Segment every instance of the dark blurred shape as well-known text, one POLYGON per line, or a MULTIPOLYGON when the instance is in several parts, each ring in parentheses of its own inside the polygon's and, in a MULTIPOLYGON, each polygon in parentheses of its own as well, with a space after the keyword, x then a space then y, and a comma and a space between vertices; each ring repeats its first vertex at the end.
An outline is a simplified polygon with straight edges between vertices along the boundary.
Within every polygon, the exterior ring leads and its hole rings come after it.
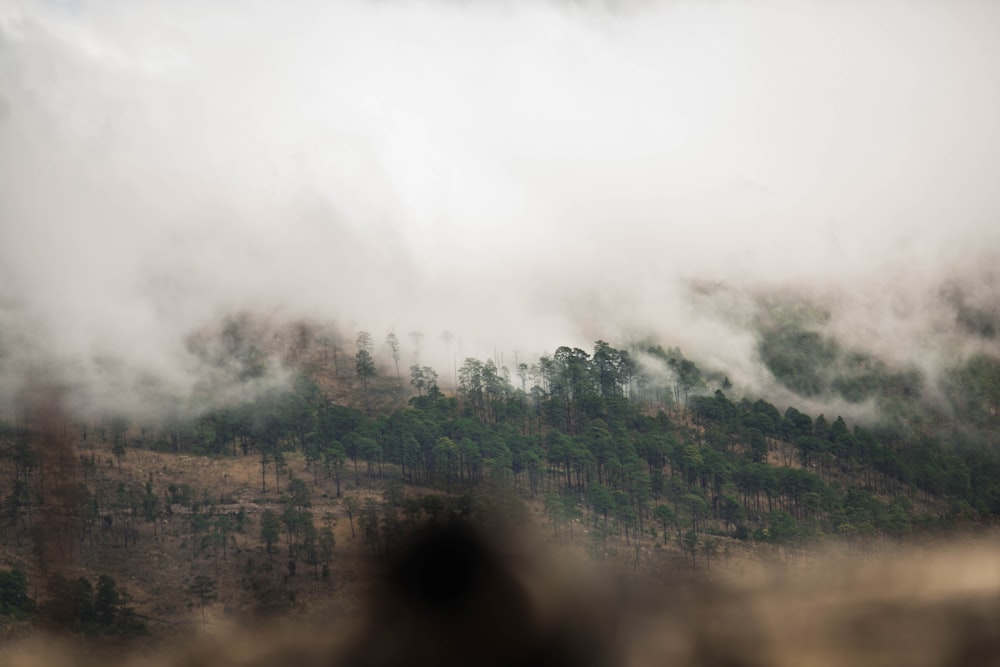
POLYGON ((596 667, 613 663, 612 624, 606 614, 601 624, 595 609, 555 605, 556 611, 542 610, 526 587, 515 566, 517 559, 499 547, 497 542, 462 520, 422 527, 385 570, 382 590, 375 595, 364 630, 335 664, 381 667, 408 665, 444 667, 455 665, 596 667))

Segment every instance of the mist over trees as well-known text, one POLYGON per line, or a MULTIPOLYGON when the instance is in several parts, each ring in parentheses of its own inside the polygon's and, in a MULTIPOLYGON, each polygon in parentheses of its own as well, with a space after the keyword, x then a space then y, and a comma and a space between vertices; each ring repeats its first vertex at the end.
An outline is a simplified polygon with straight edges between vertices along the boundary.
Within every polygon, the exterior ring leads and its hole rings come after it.
MULTIPOLYGON (((531 363, 519 364, 517 380, 493 359, 466 358, 457 369, 458 386, 453 397, 441 393, 433 367, 414 365, 410 368, 411 408, 370 417, 324 402, 308 380, 275 407, 279 442, 303 444, 302 432, 336 443, 334 453, 313 453, 309 460, 349 460, 356 471, 362 462, 368 479, 383 479, 387 465, 397 469, 408 483, 426 483, 453 492, 455 484, 471 489, 491 477, 509 478, 517 489, 535 493, 575 493, 584 508, 592 485, 633 497, 629 511, 645 524, 674 477, 686 482, 688 494, 703 500, 712 519, 726 521, 735 531, 740 516, 743 530, 766 526, 770 512, 785 511, 793 521, 811 520, 810 530, 831 534, 857 527, 843 514, 815 503, 836 496, 830 485, 843 486, 856 472, 862 493, 948 496, 986 519, 997 511, 995 489, 980 482, 996 462, 988 441, 963 440, 971 450, 945 438, 946 431, 916 433, 903 427, 898 415, 870 425, 848 425, 843 418, 813 417, 791 406, 783 412, 765 400, 729 399, 723 389, 730 381, 718 371, 705 371, 678 350, 655 346, 632 353, 597 340, 592 352, 565 345, 531 363), (800 476, 797 482, 784 481, 785 474, 800 476), (994 457, 988 465, 975 459, 980 456, 994 457), (976 477, 977 485, 962 481, 976 477)), ((988 392, 996 369, 987 358, 975 358, 958 372, 982 418, 997 419, 988 392)), ((815 336, 785 337, 779 347, 784 355, 808 354, 815 336)), ((889 509, 883 508, 856 523, 874 528, 889 509)), ((881 394, 895 391, 890 380, 872 390, 881 394)), ((687 511, 697 534, 699 511, 687 511)), ((609 502, 601 501, 601 515, 610 510, 609 502)), ((671 509, 683 517, 683 502, 671 509)), ((253 434, 237 436, 252 443, 253 434)))
MULTIPOLYGON (((734 386, 724 369, 705 366, 676 348, 647 343, 619 347, 598 339, 590 349, 567 345, 532 360, 516 354, 513 373, 500 354, 455 362, 455 390, 443 391, 433 366, 412 363, 406 384, 396 368, 409 351, 399 342, 377 349, 363 330, 345 355, 342 340, 302 327, 291 337, 266 343, 237 325, 222 334, 239 369, 248 349, 258 349, 265 369, 283 358, 286 380, 261 384, 251 374, 244 398, 150 420, 118 413, 61 422, 43 420, 44 408, 0 425, 0 471, 4 472, 0 538, 31 547, 48 574, 26 588, 24 570, 0 571, 0 586, 9 592, 2 613, 9 619, 32 619, 86 635, 128 637, 147 630, 110 571, 94 583, 56 575, 86 554, 111 547, 127 557, 173 543, 191 564, 181 592, 203 625, 216 602, 238 598, 254 614, 265 615, 295 608, 297 596, 334 591, 343 539, 375 563, 390 560, 417 526, 458 517, 488 527, 498 515, 522 516, 532 507, 554 543, 579 545, 596 561, 614 560, 646 570, 684 565, 707 575, 738 546, 784 557, 812 544, 835 541, 859 552, 994 525, 1000 517, 1000 451, 995 440, 1000 362, 986 354, 972 355, 946 375, 947 417, 937 421, 919 412, 921 392, 899 393, 889 372, 870 388, 883 408, 878 419, 859 420, 798 405, 779 405, 734 386), (250 472, 239 499, 173 476, 170 483, 131 472, 146 452, 203 462, 246 461, 250 472), (346 532, 334 535, 338 518, 346 532)), ((848 370, 881 368, 877 360, 861 359, 810 332, 787 328, 760 344, 779 380, 821 379, 818 389, 804 383, 801 398, 813 404, 837 388, 848 370), (817 346, 831 353, 811 366, 817 346)))
MULTIPOLYGON (((288 389, 273 391, 252 402, 207 413, 165 431, 152 428, 138 445, 178 452, 259 457, 261 490, 285 491, 280 478, 288 455, 297 451, 306 457, 315 485, 321 478, 335 482, 339 498, 341 479, 352 470, 356 479, 383 480, 388 465, 409 483, 428 484, 452 491, 456 484, 469 489, 494 476, 532 494, 577 492, 579 503, 585 504, 592 485, 628 495, 636 520, 646 522, 674 478, 689 485, 683 489, 706 503, 713 519, 733 518, 734 505, 742 506, 742 519, 758 523, 772 511, 788 511, 793 520, 815 519, 820 508, 802 509, 802 494, 830 498, 829 483, 845 484, 855 470, 864 473, 858 480, 864 492, 948 495, 986 517, 996 512, 993 489, 961 481, 987 475, 975 456, 990 455, 989 442, 947 442, 942 433, 908 431, 892 418, 879 424, 848 426, 843 418, 813 417, 791 406, 783 412, 763 399, 732 401, 723 390, 729 378, 701 369, 678 350, 653 347, 638 351, 643 362, 637 363, 633 354, 597 340, 591 353, 568 345, 519 368, 521 382, 512 382, 509 370, 490 359, 467 358, 458 368, 458 386, 453 397, 440 392, 433 368, 415 365, 410 368, 411 406, 372 415, 373 394, 388 391, 376 383, 375 359, 367 350, 368 334, 359 336, 356 371, 361 387, 358 408, 332 404, 313 379, 301 372, 288 389), (762 471, 780 476, 787 473, 806 476, 797 482, 759 480, 762 471)), ((998 374, 996 362, 979 356, 955 371, 955 382, 962 385, 974 427, 997 418, 995 396, 989 393, 998 374)), ((13 465, 11 507, 14 522, 32 461, 22 437, 7 449, 13 465)), ((797 340, 814 341, 815 337, 784 338, 782 354, 801 354, 797 340)), ((849 523, 825 514, 827 534, 849 523)), ((115 442, 124 437, 112 419, 106 435, 115 442)), ((382 385, 398 383, 392 376, 382 379, 382 385)), ((607 501, 600 502, 602 515, 609 510, 607 501)), ((683 516, 683 503, 672 509, 683 516)))
POLYGON ((203 626, 236 608, 260 619, 336 595, 364 567, 391 561, 417 528, 457 517, 490 530, 500 514, 540 526, 550 541, 634 572, 676 569, 704 578, 738 553, 790 564, 806 545, 824 544, 859 553, 995 527, 1000 517, 1000 246, 996 176, 1000 171, 1000 5, 979 2, 515 3, 297 3, 287 9, 149 0, 141 3, 17 3, 0 10, 0 535, 0 619, 117 641, 179 619, 203 626))
MULTIPOLYGON (((465 357, 488 358, 495 348, 533 357, 562 345, 585 348, 592 340, 669 339, 693 358, 717 357, 735 385, 767 390, 753 363, 760 352, 794 390, 816 391, 830 379, 816 367, 793 379, 771 343, 755 340, 761 304, 777 294, 817 303, 827 321, 804 330, 886 363, 837 389, 855 403, 915 365, 927 383, 955 364, 951 352, 996 354, 997 310, 995 203, 997 85, 996 7, 970 1, 924 4, 759 3, 688 7, 669 2, 629 3, 610 12, 602 3, 519 5, 503 17, 487 5, 338 3, 319 11, 298 5, 279 21, 261 6, 236 16, 219 2, 186 6, 174 33, 161 31, 161 1, 98 8, 26 3, 9 9, 0 31, 10 65, 0 72, 0 193, 8 223, 0 231, 0 399, 13 401, 25 379, 52 368, 80 392, 80 409, 140 408, 167 395, 198 404, 281 374, 266 346, 230 334, 206 342, 204 333, 226 318, 336 321, 348 333, 367 326, 377 349, 390 331, 402 342, 423 331, 419 355, 385 367, 400 380, 413 363, 434 367, 448 388, 465 357), (265 67, 244 68, 231 56, 262 37, 286 48, 265 67), (704 33, 735 49, 705 53, 704 33), (472 47, 518 40, 521 51, 472 47), (844 39, 857 46, 857 58, 839 58, 844 39), (486 299, 469 285, 504 285, 486 299), (744 66, 758 73, 762 86, 748 86, 744 66)), ((330 348, 333 362, 347 373, 356 351, 351 335, 330 348)))

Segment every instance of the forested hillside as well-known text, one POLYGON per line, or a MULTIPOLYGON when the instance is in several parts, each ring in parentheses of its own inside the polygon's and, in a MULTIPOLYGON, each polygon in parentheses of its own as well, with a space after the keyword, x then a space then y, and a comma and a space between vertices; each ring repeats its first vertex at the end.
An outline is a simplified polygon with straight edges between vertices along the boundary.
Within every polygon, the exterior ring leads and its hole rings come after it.
MULTIPOLYGON (((412 527, 456 514, 486 524, 502 515, 534 517, 554 542, 628 569, 647 572, 683 569, 704 577, 715 561, 775 552, 790 557, 799 547, 836 543, 856 552, 994 524, 1000 512, 1000 461, 987 440, 963 436, 953 422, 940 430, 894 418, 863 424, 736 394, 724 373, 704 370, 678 350, 646 345, 622 350, 598 340, 591 351, 568 346, 511 370, 495 359, 468 358, 454 369, 455 391, 442 391, 437 370, 417 363, 401 369, 398 342, 390 335, 383 355, 375 355, 370 334, 360 333, 351 355, 303 332, 301 346, 284 347, 288 382, 258 386, 250 398, 191 412, 174 410, 147 421, 111 414, 95 419, 73 419, 61 413, 57 394, 41 392, 3 430, 3 556, 4 618, 27 619, 84 634, 130 636, 179 622, 206 622, 206 606, 225 617, 351 603, 364 561, 379 562, 395 552, 412 527)), ((244 343, 229 346, 220 364, 239 369, 248 384, 259 378, 271 352, 244 343)), ((974 388, 996 381, 995 361, 974 360, 954 374, 974 388)), ((995 433, 996 415, 988 396, 972 392, 965 405, 979 407, 975 433, 995 433)))

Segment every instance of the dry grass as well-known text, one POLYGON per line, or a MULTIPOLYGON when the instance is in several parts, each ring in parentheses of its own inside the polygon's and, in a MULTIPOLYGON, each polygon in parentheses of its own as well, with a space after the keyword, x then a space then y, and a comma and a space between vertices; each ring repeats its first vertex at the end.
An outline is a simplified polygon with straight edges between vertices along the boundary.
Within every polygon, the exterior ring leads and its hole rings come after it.
POLYGON ((469 555, 468 549, 448 543, 433 561, 418 558, 420 577, 407 580, 392 576, 366 596, 353 615, 331 613, 252 626, 220 624, 190 640, 141 644, 138 652, 86 656, 77 646, 35 638, 7 645, 0 654, 0 663, 11 667, 119 665, 250 667, 333 665, 424 665, 481 664, 627 665, 767 665, 782 666, 843 665, 897 665, 932 666, 1000 664, 1000 546, 983 542, 889 553, 867 561, 819 556, 793 575, 748 577, 737 582, 651 581, 648 577, 612 575, 549 545, 535 533, 508 534, 503 541, 488 540, 487 556, 469 555), (466 558, 476 563, 485 557, 487 565, 475 564, 464 589, 441 593, 442 577, 461 576, 466 558), (432 564, 448 562, 446 571, 432 564))
MULTIPOLYGON (((71 554, 58 565, 71 577, 111 573, 132 596, 137 612, 170 624, 150 623, 156 636, 128 645, 85 644, 47 636, 7 637, 0 646, 0 665, 18 667, 164 666, 259 667, 329 665, 463 664, 460 658, 475 655, 480 663, 511 654, 549 656, 545 661, 510 663, 593 665, 1000 665, 1000 545, 987 542, 860 553, 835 544, 832 549, 793 553, 749 549, 740 542, 725 541, 707 582, 704 571, 692 575, 673 544, 665 549, 646 540, 635 568, 632 548, 614 537, 608 545, 613 557, 598 566, 586 557, 587 528, 577 525, 573 544, 553 547, 549 530, 507 532, 504 540, 488 539, 488 585, 468 588, 470 615, 443 616, 389 586, 377 588, 360 535, 355 540, 331 480, 315 486, 301 456, 289 456, 290 473, 309 482, 316 524, 335 516, 336 559, 330 583, 316 582, 305 568, 286 584, 297 598, 284 617, 253 621, 246 612, 254 605, 242 582, 247 559, 264 560, 256 522, 262 510, 279 506, 273 470, 268 471, 268 493, 260 493, 260 465, 254 457, 190 457, 130 449, 120 469, 103 443, 93 451, 105 478, 141 486, 151 477, 158 495, 170 484, 187 484, 217 503, 216 512, 246 511, 252 525, 236 538, 225 559, 215 554, 192 556, 184 519, 176 514, 155 525, 140 524, 141 540, 129 548, 107 541, 71 554), (188 580, 205 573, 219 582, 219 600, 205 609, 205 621, 185 590, 188 580), (586 650, 563 650, 567 644, 586 650)), ((0 549, 0 566, 21 566, 36 583, 44 576, 32 544, 4 541, 0 549)), ((364 480, 356 487, 351 470, 343 482, 344 491, 363 498, 379 496, 364 480)), ((281 583, 284 558, 276 557, 274 580, 281 583)), ((91 446, 72 441, 76 454, 89 453, 91 446)), ((429 580, 446 580, 452 572, 437 572, 429 580)), ((529 512, 540 514, 540 506, 529 503, 529 512)))

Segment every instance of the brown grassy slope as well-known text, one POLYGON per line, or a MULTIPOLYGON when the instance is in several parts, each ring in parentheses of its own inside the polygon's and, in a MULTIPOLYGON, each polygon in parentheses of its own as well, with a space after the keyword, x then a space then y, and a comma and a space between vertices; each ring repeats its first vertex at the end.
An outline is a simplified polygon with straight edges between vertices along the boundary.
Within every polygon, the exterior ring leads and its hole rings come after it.
MULTIPOLYGON (((56 571, 71 580, 84 576, 94 583, 101 574, 109 574, 129 595, 137 612, 148 619, 151 630, 202 623, 201 611, 187 590, 195 576, 206 575, 217 583, 219 598, 205 609, 205 617, 210 625, 242 619, 263 605, 297 613, 336 609, 352 610, 363 593, 370 556, 355 516, 354 538, 342 499, 336 498, 334 480, 313 477, 300 453, 288 453, 288 470, 277 479, 272 466, 267 467, 267 492, 261 492, 261 469, 257 456, 201 457, 130 448, 120 462, 114 457, 110 443, 96 441, 93 432, 85 442, 68 428, 59 430, 76 465, 70 478, 58 480, 52 470, 35 473, 44 477, 41 487, 81 486, 102 497, 100 516, 89 528, 79 512, 51 512, 47 506, 26 513, 27 533, 5 526, 0 532, 0 566, 25 570, 37 601, 44 602, 46 578, 56 571), (333 525, 336 541, 330 579, 317 581, 315 569, 297 561, 296 574, 290 577, 284 537, 276 544, 270 562, 260 539, 260 516, 268 508, 280 514, 290 478, 305 480, 312 496, 311 512, 316 526, 333 525), (165 504, 170 486, 191 486, 193 498, 201 504, 199 512, 208 516, 228 515, 234 520, 241 511, 247 517, 242 532, 232 532, 224 550, 219 543, 201 547, 204 535, 191 535, 191 507, 165 504), (119 487, 141 492, 148 481, 161 503, 155 522, 113 504, 119 487), (39 546, 31 537, 58 528, 61 548, 45 547, 46 559, 39 559, 39 546), (51 524, 53 515, 70 524, 51 524), (268 589, 260 594, 251 590, 254 585, 268 589)), ((565 527, 557 537, 545 529, 541 536, 569 552, 593 557, 623 571, 648 572, 687 566, 677 546, 646 535, 637 545, 611 534, 595 552, 591 527, 577 521, 571 539, 565 527)), ((350 463, 341 484, 343 493, 358 498, 362 506, 368 498, 381 502, 380 482, 366 479, 363 469, 356 479, 350 463)), ((540 498, 525 503, 535 524, 547 524, 540 498)), ((402 485, 402 493, 419 497, 433 490, 402 485)), ((11 472, 0 469, 0 480, 11 472)))

